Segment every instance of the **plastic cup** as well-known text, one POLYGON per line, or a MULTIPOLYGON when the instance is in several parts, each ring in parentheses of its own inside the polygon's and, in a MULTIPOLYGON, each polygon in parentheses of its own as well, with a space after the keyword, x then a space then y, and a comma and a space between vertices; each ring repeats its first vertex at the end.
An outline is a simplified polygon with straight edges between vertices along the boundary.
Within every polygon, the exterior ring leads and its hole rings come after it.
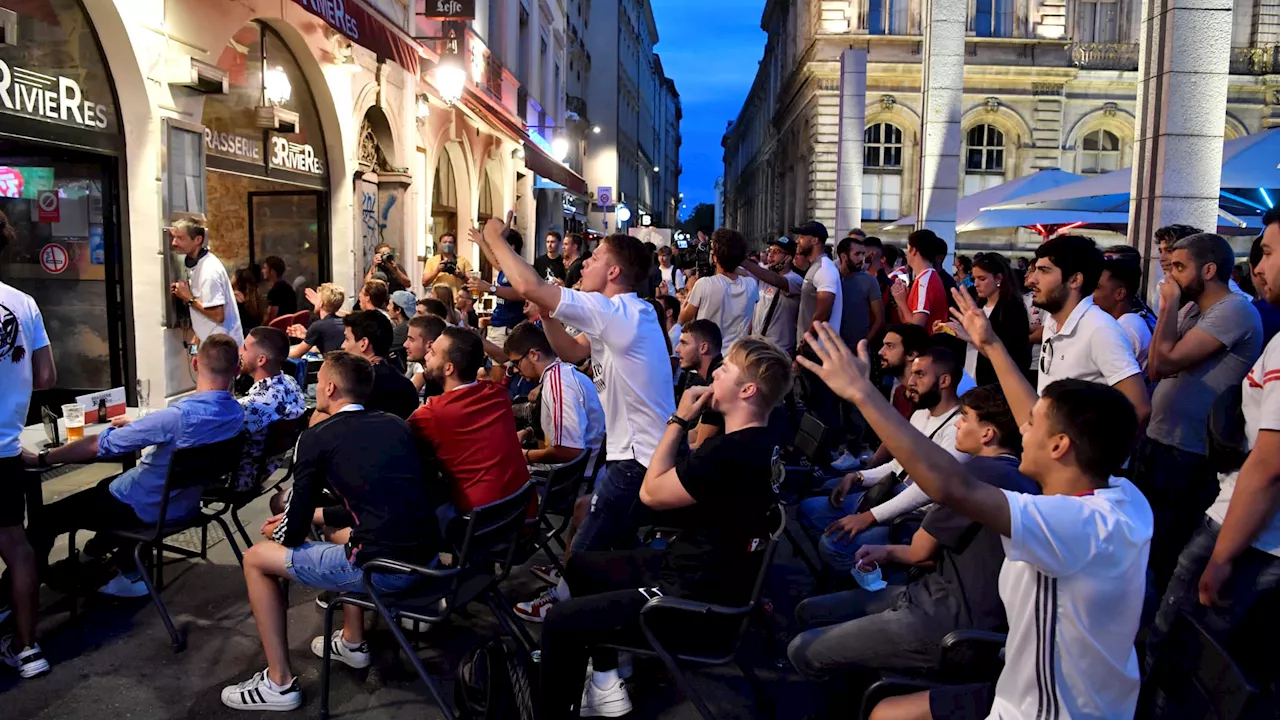
POLYGON ((83 406, 76 404, 69 404, 61 406, 68 440, 76 440, 83 437, 85 420, 83 406))

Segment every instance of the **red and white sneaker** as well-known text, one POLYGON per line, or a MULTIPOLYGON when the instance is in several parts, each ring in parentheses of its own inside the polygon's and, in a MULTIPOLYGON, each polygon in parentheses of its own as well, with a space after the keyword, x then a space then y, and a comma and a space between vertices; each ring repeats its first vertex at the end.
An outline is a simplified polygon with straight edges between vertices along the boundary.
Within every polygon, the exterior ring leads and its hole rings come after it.
POLYGON ((515 604, 514 610, 515 614, 527 622, 542 623, 550 609, 559 601, 550 588, 532 601, 515 604))
POLYGON ((558 585, 561 579, 561 575, 555 565, 537 565, 530 568, 531 574, 540 581, 553 586, 558 585))

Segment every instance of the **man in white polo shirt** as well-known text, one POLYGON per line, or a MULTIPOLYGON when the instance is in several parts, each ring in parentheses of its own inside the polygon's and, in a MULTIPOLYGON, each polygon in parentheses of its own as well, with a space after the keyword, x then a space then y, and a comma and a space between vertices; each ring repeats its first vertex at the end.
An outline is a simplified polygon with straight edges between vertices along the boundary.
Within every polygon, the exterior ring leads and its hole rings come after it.
POLYGON ((171 293, 189 307, 193 331, 199 342, 215 334, 226 334, 242 346, 244 335, 232 287, 224 266, 207 248, 207 231, 202 222, 192 218, 181 218, 170 227, 171 247, 183 255, 189 272, 189 280, 176 282, 171 285, 171 293))
POLYGON ((552 347, 563 361, 578 365, 590 358, 593 376, 605 413, 606 439, 606 469, 596 486, 587 514, 572 543, 573 553, 634 545, 636 529, 648 518, 638 495, 646 470, 675 406, 666 340, 653 304, 639 298, 636 291, 648 279, 652 255, 636 238, 618 234, 606 237, 583 266, 579 291, 550 284, 503 239, 504 224, 492 218, 482 232, 472 229, 471 237, 502 269, 515 290, 542 309, 543 328, 552 347), (566 324, 582 332, 571 337, 565 329, 566 324))
MULTIPOLYGON (((1280 583, 1280 452, 1280 335, 1272 339, 1241 384, 1247 457, 1240 468, 1219 473, 1220 492, 1201 525, 1184 548, 1162 602, 1148 644, 1148 661, 1159 661, 1163 655, 1161 643, 1180 612, 1187 612, 1227 648, 1248 676, 1263 679, 1276 676, 1275 644, 1255 639, 1266 636, 1267 627, 1242 626, 1248 618, 1268 621, 1273 632, 1275 625, 1274 598, 1280 583)), ((1266 278, 1264 299, 1272 305, 1280 305, 1280 212, 1273 210, 1264 215, 1263 254, 1256 271, 1266 278)), ((1235 465, 1218 463, 1223 470, 1235 465)))
POLYGON ((1035 262, 1027 274, 1026 285, 1033 293, 1033 305, 1046 311, 1041 349, 1037 391, 1042 392, 1055 380, 1078 379, 1112 386, 1124 394, 1134 406, 1140 426, 1144 426, 1150 414, 1150 399, 1132 345, 1124 331, 1113 317, 1095 304, 1092 297, 1103 269, 1104 257, 1092 239, 1080 236, 1066 235, 1048 240, 1037 248, 1035 262))
MULTIPOLYGON (((1152 530, 1152 513, 1143 495, 1129 481, 1114 477, 1131 449, 1138 425, 1131 403, 1113 388, 1078 380, 1059 380, 1044 389, 1039 399, 1006 350, 991 360, 1014 418, 1022 426, 1023 456, 1018 470, 1041 486, 1042 496, 1004 490, 974 478, 961 462, 910 426, 871 383, 865 342, 857 358, 830 328, 823 326, 814 347, 818 363, 801 356, 799 362, 824 380, 836 393, 854 403, 911 477, 933 500, 1001 534, 1006 557, 999 576, 999 592, 1007 613, 1009 629, 1004 667, 997 684, 943 688, 882 701, 875 710, 876 718, 965 717, 1028 718, 1130 718, 1135 714, 1140 684, 1138 660, 1133 646, 1143 606, 1147 557, 1152 530)), ((998 342, 984 313, 964 294, 959 299, 965 328, 980 350, 998 342)))

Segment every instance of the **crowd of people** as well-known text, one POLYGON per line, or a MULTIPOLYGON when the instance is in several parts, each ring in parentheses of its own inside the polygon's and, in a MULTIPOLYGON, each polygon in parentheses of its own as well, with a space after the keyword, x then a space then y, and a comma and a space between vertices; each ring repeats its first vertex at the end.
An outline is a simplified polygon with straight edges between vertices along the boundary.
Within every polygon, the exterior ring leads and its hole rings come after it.
MULTIPOLYGON (((0 464, 8 481, 24 470, 143 451, 136 468, 58 502, 24 533, 20 482, 0 482, 0 545, 14 633, 0 641, 0 654, 26 678, 50 670, 35 638, 36 599, 54 536, 73 529, 121 529, 156 522, 172 452, 246 434, 246 450, 232 483, 238 492, 258 494, 275 467, 262 458, 268 428, 306 418, 292 457, 292 485, 275 497, 260 540, 244 556, 245 580, 267 667, 220 694, 230 708, 288 710, 302 704, 302 687, 289 659, 281 578, 329 593, 362 591, 364 565, 377 558, 427 567, 450 562, 451 539, 469 514, 586 455, 595 486, 574 505, 563 565, 526 568, 545 588, 512 608, 517 618, 540 625, 538 717, 619 717, 631 711, 629 659, 602 646, 636 634, 645 604, 664 594, 735 607, 749 603, 783 500, 779 485, 799 420, 807 412, 826 430, 807 460, 816 471, 792 515, 817 553, 818 589, 799 604, 787 656, 802 677, 830 688, 833 702, 885 672, 929 674, 941 668, 943 638, 957 629, 1006 633, 1004 669, 992 684, 945 687, 880 702, 874 718, 1133 717, 1144 673, 1172 649, 1164 642, 1180 613, 1199 617, 1259 687, 1272 688, 1280 667, 1248 637, 1276 630, 1268 605, 1280 577, 1280 393, 1280 213, 1272 211, 1237 283, 1235 255, 1227 239, 1180 225, 1157 232, 1161 271, 1154 309, 1142 300, 1143 259, 1129 246, 1102 248, 1079 234, 1054 237, 1016 261, 992 252, 956 256, 947 272, 948 243, 929 230, 914 231, 901 249, 856 230, 835 242, 821 222, 805 223, 758 254, 731 228, 704 232, 688 249, 655 248, 621 233, 598 241, 550 232, 533 263, 524 260, 522 235, 497 218, 468 233, 495 275, 481 278, 447 234, 422 271, 423 297, 383 247, 355 294, 331 283, 306 291, 311 320, 280 329, 269 323, 291 314, 277 258, 264 260, 265 300, 207 252, 203 226, 183 220, 170 233, 192 277, 172 290, 192 310, 197 390, 159 411, 38 455, 21 451, 17 441, 31 393, 56 382, 52 352, 33 301, 0 283, 0 302, 15 316, 23 357, 0 365, 0 464), (290 365, 310 356, 319 367, 305 392, 290 365), (639 540, 650 526, 675 529, 653 545, 639 540)), ((371 664, 361 609, 346 604, 342 629, 311 641, 312 652, 359 669, 371 664)), ((127 598, 147 593, 125 543, 93 538, 79 562, 119 567, 100 591, 127 598)), ((168 517, 180 519, 200 511, 200 487, 167 498, 168 517)), ((382 592, 407 592, 424 579, 376 571, 371 581, 382 592)), ((671 633, 706 633, 691 623, 671 633)))

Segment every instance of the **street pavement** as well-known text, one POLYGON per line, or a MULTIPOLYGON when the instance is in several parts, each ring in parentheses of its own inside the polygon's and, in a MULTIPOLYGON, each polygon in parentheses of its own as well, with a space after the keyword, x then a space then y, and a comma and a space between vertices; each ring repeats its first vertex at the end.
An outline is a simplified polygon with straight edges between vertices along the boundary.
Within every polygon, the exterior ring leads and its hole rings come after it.
MULTIPOLYGON (((182 560, 166 567, 163 597, 175 622, 187 635, 187 650, 174 654, 157 612, 147 598, 118 602, 95 596, 81 601, 78 616, 71 617, 65 599, 46 587, 42 596, 41 644, 52 664, 51 675, 28 681, 0 668, 0 718, 39 720, 126 718, 136 720, 240 718, 280 714, 235 712, 221 705, 220 688, 242 681, 265 665, 239 567, 228 545, 219 535, 209 552, 210 560, 182 560)), ((407 661, 393 652, 394 641, 384 628, 376 628, 368 635, 374 656, 373 668, 362 673, 337 663, 333 669, 330 707, 335 718, 392 720, 442 717, 407 661)), ((456 665, 469 647, 500 633, 490 609, 475 603, 446 624, 422 635, 420 656, 452 703, 456 665)), ((288 626, 291 662, 302 683, 305 705, 287 717, 319 717, 320 660, 309 651, 310 641, 323 632, 323 615, 314 602, 315 592, 294 583, 289 595, 288 626)), ((762 631, 749 638, 744 655, 761 676, 781 718, 802 718, 813 712, 812 702, 822 691, 801 681, 793 670, 777 671, 762 631)), ((659 662, 638 660, 630 692, 636 708, 629 718, 675 720, 698 718, 695 708, 683 698, 659 662)), ((765 718, 771 714, 757 704, 747 682, 733 666, 690 671, 693 685, 720 718, 765 718)), ((812 582, 784 544, 765 593, 773 599, 779 624, 787 621, 796 602, 811 591, 812 582)), ((100 473, 79 471, 44 482, 46 504, 94 483, 100 473)), ((510 599, 531 599, 539 589, 527 572, 516 572, 503 589, 510 599)), ((253 537, 269 513, 265 497, 241 512, 253 537)), ((55 561, 66 556, 65 535, 50 557, 55 561)), ((540 626, 528 626, 536 638, 540 626)))

